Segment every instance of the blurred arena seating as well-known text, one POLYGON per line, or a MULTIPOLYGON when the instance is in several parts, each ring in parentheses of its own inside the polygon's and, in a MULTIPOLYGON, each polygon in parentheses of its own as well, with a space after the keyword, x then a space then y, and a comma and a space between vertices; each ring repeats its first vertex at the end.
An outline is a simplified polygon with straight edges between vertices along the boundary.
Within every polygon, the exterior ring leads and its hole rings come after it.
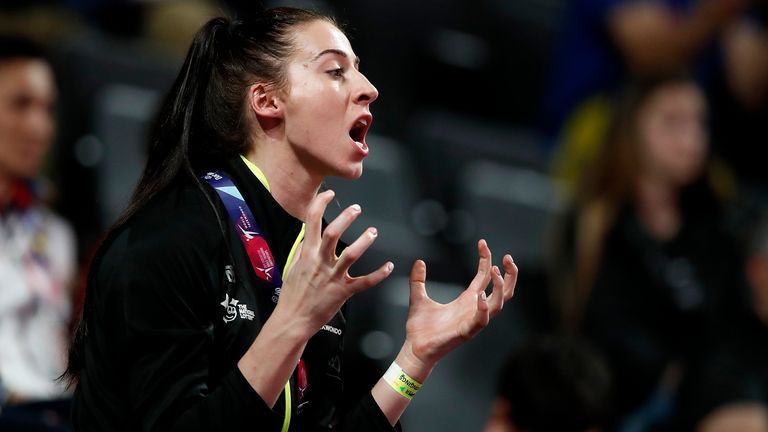
POLYGON ((93 32, 63 43, 56 47, 56 66, 60 76, 61 99, 67 108, 60 111, 60 164, 66 167, 62 182, 64 213, 73 214, 79 233, 94 235, 112 223, 123 209, 142 170, 147 146, 148 129, 160 100, 168 90, 175 76, 180 60, 137 41, 127 42, 110 38, 97 32, 93 32))

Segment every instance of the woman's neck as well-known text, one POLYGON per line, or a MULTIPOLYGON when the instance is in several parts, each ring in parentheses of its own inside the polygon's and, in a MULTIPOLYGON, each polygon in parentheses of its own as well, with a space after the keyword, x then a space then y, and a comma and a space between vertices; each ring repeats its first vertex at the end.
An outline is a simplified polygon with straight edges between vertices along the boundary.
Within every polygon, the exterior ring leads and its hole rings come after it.
POLYGON ((639 179, 636 186, 636 201, 639 217, 654 237, 659 240, 670 240, 678 233, 681 223, 681 215, 679 205, 679 192, 677 188, 660 178, 653 176, 647 176, 639 179))
POLYGON ((306 214, 310 203, 317 193, 323 181, 323 177, 314 175, 305 168, 292 152, 288 150, 287 144, 275 142, 269 142, 259 146, 257 150, 254 146, 245 156, 248 160, 256 165, 264 174, 269 184, 270 191, 273 197, 284 210, 294 217, 302 221, 306 221, 306 214))

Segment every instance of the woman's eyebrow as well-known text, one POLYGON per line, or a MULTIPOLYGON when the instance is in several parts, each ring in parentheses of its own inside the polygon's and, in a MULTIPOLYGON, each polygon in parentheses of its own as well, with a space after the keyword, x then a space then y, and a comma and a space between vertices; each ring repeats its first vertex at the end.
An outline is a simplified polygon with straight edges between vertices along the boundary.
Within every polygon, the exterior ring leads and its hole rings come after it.
MULTIPOLYGON (((345 51, 338 49, 333 48, 329 48, 324 50, 317 54, 313 60, 314 61, 327 54, 331 54, 338 55, 345 58, 349 58, 350 57, 345 51)), ((360 58, 356 56, 354 59, 355 66, 359 66, 360 62, 360 58)))

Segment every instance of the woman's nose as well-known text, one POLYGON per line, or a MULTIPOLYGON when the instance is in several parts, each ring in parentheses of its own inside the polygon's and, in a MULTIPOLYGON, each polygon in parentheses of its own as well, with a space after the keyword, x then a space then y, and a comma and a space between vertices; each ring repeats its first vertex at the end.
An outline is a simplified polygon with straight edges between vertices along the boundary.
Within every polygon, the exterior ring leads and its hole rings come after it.
POLYGON ((361 80, 361 88, 355 100, 358 103, 364 103, 369 104, 376 100, 378 96, 378 91, 374 85, 361 73, 359 73, 361 80))

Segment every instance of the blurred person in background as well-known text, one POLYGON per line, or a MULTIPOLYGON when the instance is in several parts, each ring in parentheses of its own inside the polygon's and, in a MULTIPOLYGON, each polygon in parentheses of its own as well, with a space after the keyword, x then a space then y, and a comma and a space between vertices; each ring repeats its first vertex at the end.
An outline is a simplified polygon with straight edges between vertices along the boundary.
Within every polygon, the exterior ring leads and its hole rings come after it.
POLYGON ((563 314, 566 327, 583 333, 605 357, 613 373, 616 403, 613 424, 621 430, 652 430, 671 425, 674 412, 674 397, 688 365, 706 351, 711 342, 721 340, 732 316, 737 315, 736 299, 741 285, 739 251, 725 225, 723 199, 708 175, 707 105, 701 88, 685 74, 673 74, 663 78, 631 84, 618 99, 613 122, 592 169, 586 170, 571 213, 566 219, 557 286, 562 290, 556 295, 564 302, 563 314))
POLYGON ((560 41, 553 54, 553 70, 548 93, 544 100, 543 120, 554 147, 553 162, 555 173, 572 187, 578 183, 580 173, 596 155, 598 142, 602 141, 611 117, 610 95, 619 89, 627 79, 643 80, 664 75, 682 68, 693 70, 700 82, 708 80, 717 68, 717 40, 722 31, 737 20, 740 15, 750 4, 749 0, 575 0, 568 3, 561 25, 560 41))
POLYGON ((551 337, 534 338, 510 356, 503 368, 499 379, 497 396, 484 432, 597 432, 603 430, 609 410, 611 381, 607 366, 588 346, 583 340, 571 337, 551 337))
POLYGON ((688 417, 683 427, 697 425, 697 432, 768 432, 768 215, 762 214, 745 231, 745 255, 744 270, 748 284, 743 291, 734 292, 735 299, 739 304, 741 313, 734 317, 739 324, 730 328, 730 333, 711 349, 704 358, 692 366, 689 378, 682 384, 688 417))
POLYGON ((764 162, 768 157, 768 129, 766 125, 768 121, 768 0, 757 1, 744 17, 728 26, 721 39, 722 66, 715 75, 708 89, 711 103, 711 125, 713 152, 733 169, 743 199, 758 207, 764 204, 768 196, 768 182, 764 162))
POLYGON ((38 177, 43 162, 50 148, 55 133, 54 116, 56 90, 53 72, 41 48, 28 40, 11 36, 0 36, 0 340, 0 391, 2 395, 2 411, 0 415, 0 430, 58 430, 68 416, 68 396, 63 385, 55 380, 66 367, 66 343, 71 311, 72 287, 76 265, 76 253, 73 233, 68 224, 47 208, 45 183, 38 177))
MULTIPOLYGON (((768 342, 766 330, 768 330, 768 214, 764 214, 754 226, 749 237, 745 270, 750 289, 749 294, 749 303, 751 307, 754 327, 764 332, 764 340, 768 342)), ((768 374, 763 378, 764 388, 768 393, 768 374)), ((768 355, 766 355, 764 365, 763 372, 768 372, 768 355)))

